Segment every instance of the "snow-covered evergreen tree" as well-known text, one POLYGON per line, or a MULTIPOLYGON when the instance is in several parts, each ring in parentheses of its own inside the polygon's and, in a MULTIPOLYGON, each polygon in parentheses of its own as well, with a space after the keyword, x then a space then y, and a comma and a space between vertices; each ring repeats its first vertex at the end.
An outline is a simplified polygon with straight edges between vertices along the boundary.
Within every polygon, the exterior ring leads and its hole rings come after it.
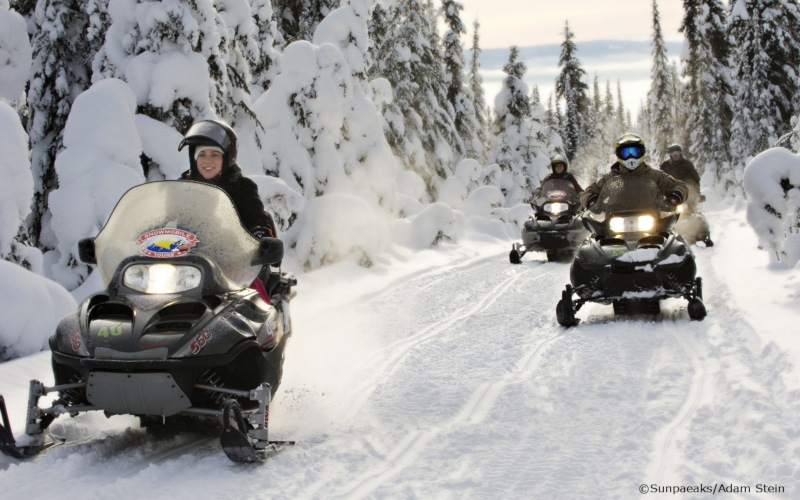
POLYGON ((486 158, 486 150, 488 146, 488 129, 489 119, 486 115, 487 105, 485 99, 485 94, 483 88, 483 79, 480 73, 480 64, 479 60, 481 52, 479 41, 479 24, 476 19, 473 24, 473 33, 469 74, 469 87, 471 92, 473 107, 478 128, 478 137, 482 147, 483 155, 479 159, 484 162, 486 158))
POLYGON ((88 265, 78 261, 77 243, 80 239, 97 235, 122 194, 131 187, 145 181, 140 161, 142 146, 135 119, 136 97, 129 85, 119 79, 105 79, 94 84, 76 98, 64 130, 64 149, 56 159, 55 167, 59 178, 59 186, 50 195, 49 199, 52 216, 52 227, 57 243, 56 249, 45 254, 45 273, 70 291, 84 281, 90 272, 88 265))
POLYGON ((297 40, 304 40, 311 41, 318 25, 327 15, 338 7, 340 3, 338 0, 272 0, 272 4, 278 29, 282 34, 287 44, 297 40))
MULTIPOLYGON (((247 0, 198 0, 192 3, 174 2, 147 2, 139 0, 111 0, 109 12, 113 21, 107 32, 104 45, 94 61, 93 81, 109 78, 121 78, 132 87, 137 97, 138 112, 183 133, 196 119, 217 117, 230 123, 239 132, 240 142, 239 163, 245 173, 263 173, 263 167, 256 162, 260 129, 256 121, 247 87, 250 79, 249 61, 257 54, 258 48, 254 38, 256 32, 247 0)), ((143 164, 148 179, 175 178, 174 166, 160 164, 156 159, 160 153, 145 141, 143 164)))
MULTIPOLYGON (((37 32, 32 41, 34 58, 29 85, 27 130, 31 143, 31 168, 33 172, 35 189, 31 215, 28 222, 31 242, 43 249, 53 249, 56 243, 48 229, 49 214, 47 198, 50 192, 58 186, 58 181, 54 168, 55 157, 62 148, 63 130, 74 99, 91 85, 91 57, 97 50, 102 39, 92 27, 87 9, 91 6, 77 0, 44 0, 39 3, 35 13, 37 32)), ((92 4, 91 8, 100 8, 99 4, 92 4)), ((101 14, 95 20, 105 19, 101 14)))
POLYGON ((663 161, 668 144, 676 140, 675 135, 674 119, 675 97, 673 86, 672 70, 667 57, 667 51, 664 43, 659 14, 656 0, 652 1, 653 18, 653 29, 652 50, 653 60, 651 72, 651 85, 648 95, 649 131, 648 152, 653 164, 658 165, 663 161))
MULTIPOLYGON (((0 129, 9 132, 0 135, 0 156, 3 160, 0 164, 0 175, 4 180, 0 185, 0 213, 4 214, 0 220, 0 259, 18 263, 37 272, 41 272, 41 254, 25 245, 19 236, 21 229, 24 235, 24 221, 31 209, 30 202, 33 195, 33 183, 28 156, 28 138, 23 128, 17 113, 9 104, 0 99, 0 129)), ((4 25, 3 17, 4 13, 0 11, 0 26, 4 25)), ((23 32, 26 35, 23 22, 23 32)))
POLYGON ((256 103, 256 109, 266 129, 266 139, 262 153, 269 167, 289 189, 302 194, 305 204, 294 225, 285 233, 284 240, 294 247, 302 264, 310 269, 344 258, 354 258, 362 265, 370 265, 387 244, 389 222, 395 215, 399 163, 383 134, 382 119, 359 79, 353 76, 366 67, 366 52, 352 47, 339 47, 346 37, 339 37, 343 33, 366 33, 366 2, 355 3, 334 12, 319 25, 315 34, 319 46, 303 41, 293 42, 284 50, 283 71, 275 79, 271 87, 256 103), (328 239, 321 239, 319 234, 330 234, 329 230, 319 231, 325 225, 339 229, 328 239), (357 53, 362 53, 361 61, 355 61, 357 53))
POLYGON ((574 34, 570 29, 567 21, 563 30, 564 40, 561 45, 561 52, 558 65, 560 72, 556 81, 556 97, 564 101, 564 120, 562 134, 562 138, 565 145, 566 158, 573 159, 585 138, 587 132, 589 104, 588 93, 588 84, 586 80, 586 74, 576 56, 577 47, 573 40, 574 34))
POLYGON ((403 0, 393 5, 389 12, 389 24, 392 30, 386 37, 385 41, 372 49, 373 64, 372 75, 386 78, 393 89, 393 98, 383 109, 386 136, 396 155, 402 159, 406 168, 415 173, 424 180, 428 192, 426 196, 434 196, 438 185, 452 173, 456 146, 460 141, 453 122, 454 113, 447 99, 439 41, 434 22, 436 16, 429 3, 418 0, 403 0))
POLYGON ((731 130, 731 170, 720 174, 722 192, 731 195, 742 195, 741 185, 744 166, 748 160, 759 152, 767 149, 781 136, 790 130, 790 121, 797 109, 795 102, 799 89, 798 72, 800 65, 800 8, 796 0, 735 0, 731 5, 730 31, 733 44, 737 49, 734 67, 735 83, 734 114, 731 130))
POLYGON ((252 77, 249 83, 251 95, 256 98, 269 88, 271 82, 280 71, 280 53, 275 49, 275 45, 282 45, 282 35, 278 30, 272 7, 272 2, 268 0, 250 0, 251 9, 256 31, 255 38, 258 44, 258 50, 257 59, 250 64, 252 77))
POLYGON ((466 85, 464 79, 464 63, 463 49, 460 38, 466 31, 460 15, 464 5, 455 0, 443 0, 442 4, 445 26, 448 28, 442 39, 445 71, 445 83, 447 87, 447 99, 454 112, 454 125, 463 145, 459 144, 455 152, 462 158, 467 157, 479 159, 484 159, 485 153, 480 134, 480 127, 474 106, 471 87, 466 85))
POLYGON ((685 62, 683 75, 687 80, 684 94, 687 98, 686 123, 689 140, 684 142, 684 149, 692 159, 700 174, 710 172, 715 185, 720 172, 728 171, 730 162, 730 129, 732 117, 732 93, 730 59, 731 48, 727 33, 727 11, 721 0, 684 0, 685 14, 681 27, 687 46, 688 58, 685 62))
POLYGON ((508 207, 529 201, 535 188, 539 186, 548 172, 549 158, 553 152, 552 145, 544 141, 549 136, 546 124, 531 120, 531 103, 528 97, 528 88, 524 80, 526 65, 518 60, 519 50, 516 46, 512 46, 504 70, 506 74, 502 88, 495 99, 495 117, 492 128, 495 144, 489 158, 490 162, 499 165, 499 170, 489 181, 502 190, 508 207))

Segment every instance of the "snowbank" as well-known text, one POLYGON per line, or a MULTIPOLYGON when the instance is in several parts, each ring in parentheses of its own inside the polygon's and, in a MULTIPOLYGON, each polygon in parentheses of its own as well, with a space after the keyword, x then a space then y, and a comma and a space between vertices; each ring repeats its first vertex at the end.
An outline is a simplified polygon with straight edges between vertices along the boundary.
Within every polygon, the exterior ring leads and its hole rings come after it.
POLYGON ((73 312, 77 307, 77 303, 65 289, 56 283, 26 270, 19 266, 0 259, 0 298, 0 318, 4 318, 0 325, 0 359, 6 360, 29 355, 47 348, 47 339, 55 333, 55 329, 61 318, 73 312))

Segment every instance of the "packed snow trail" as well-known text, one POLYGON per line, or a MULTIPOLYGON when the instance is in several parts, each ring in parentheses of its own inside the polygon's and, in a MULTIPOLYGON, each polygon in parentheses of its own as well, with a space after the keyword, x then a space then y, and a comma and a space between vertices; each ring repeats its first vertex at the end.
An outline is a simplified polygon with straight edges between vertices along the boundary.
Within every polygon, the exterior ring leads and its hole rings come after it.
MULTIPOLYGON (((83 415, 73 419, 61 417, 53 426, 62 432, 97 438, 74 447, 58 447, 32 463, 0 462, 0 498, 71 496, 116 497, 189 498, 201 493, 206 498, 644 498, 640 488, 719 484, 750 488, 750 493, 730 498, 796 498, 800 492, 800 395, 796 356, 753 319, 749 296, 739 288, 726 260, 743 245, 733 217, 720 221, 715 232, 717 247, 696 249, 709 315, 703 322, 689 321, 685 300, 662 301, 662 313, 654 318, 615 318, 611 306, 588 303, 577 313, 582 323, 566 330, 555 322, 555 306, 569 277, 569 265, 545 262, 545 256, 529 252, 519 266, 508 264, 509 242, 479 243, 402 256, 382 270, 335 267, 301 275, 297 298, 292 303, 294 334, 288 346, 283 384, 270 411, 271 439, 294 439, 298 445, 262 466, 243 466, 230 463, 221 451, 208 446, 171 456, 168 450, 181 442, 149 441, 133 418, 83 415), (758 493, 758 485, 781 486, 783 493, 758 493)), ((49 379, 47 353, 17 362, 20 373, 0 372, 3 384, 32 376, 49 379)), ((704 494, 686 494, 670 498, 704 498, 704 494)))

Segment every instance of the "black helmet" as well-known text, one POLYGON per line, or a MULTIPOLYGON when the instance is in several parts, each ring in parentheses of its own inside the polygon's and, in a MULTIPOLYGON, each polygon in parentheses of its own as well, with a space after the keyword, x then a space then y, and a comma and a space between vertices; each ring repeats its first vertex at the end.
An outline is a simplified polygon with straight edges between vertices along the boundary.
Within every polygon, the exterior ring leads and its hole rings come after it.
POLYGON ((680 154, 682 153, 682 149, 681 145, 677 143, 672 143, 674 144, 669 145, 667 149, 667 151, 670 155, 676 152, 680 154))
POLYGON ((633 170, 643 163, 646 149, 644 142, 640 136, 632 133, 626 133, 619 138, 615 146, 615 152, 619 163, 630 170, 633 170))
POLYGON ((556 173, 555 168, 557 164, 563 164, 565 170, 561 173, 566 173, 568 170, 569 162, 562 154, 557 154, 552 157, 551 162, 551 169, 554 174, 556 173))
POLYGON ((222 149, 225 160, 223 163, 223 170, 234 165, 236 161, 238 152, 238 139, 235 132, 230 126, 223 122, 218 120, 202 120, 194 123, 186 133, 178 148, 179 152, 184 146, 189 145, 189 155, 192 172, 196 171, 195 150, 196 146, 207 145, 216 146, 222 149))

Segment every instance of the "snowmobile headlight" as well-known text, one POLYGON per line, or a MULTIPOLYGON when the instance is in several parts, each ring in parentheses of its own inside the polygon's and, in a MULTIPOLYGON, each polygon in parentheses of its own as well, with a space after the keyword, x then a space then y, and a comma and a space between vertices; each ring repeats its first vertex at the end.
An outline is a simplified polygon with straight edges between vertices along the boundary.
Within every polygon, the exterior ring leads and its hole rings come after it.
POLYGON ((195 288, 201 283, 201 271, 196 267, 184 265, 160 264, 136 264, 128 267, 125 271, 123 277, 123 284, 132 289, 146 293, 160 294, 165 293, 177 293, 195 288))
POLYGON ((569 210, 569 204, 565 203, 556 202, 554 203, 548 203, 544 205, 544 210, 551 213, 555 214, 559 214, 569 210))
POLYGON ((651 230, 655 225, 655 221, 653 217, 649 215, 639 215, 641 216, 617 217, 612 217, 609 221, 609 227, 613 233, 644 232, 651 230))

